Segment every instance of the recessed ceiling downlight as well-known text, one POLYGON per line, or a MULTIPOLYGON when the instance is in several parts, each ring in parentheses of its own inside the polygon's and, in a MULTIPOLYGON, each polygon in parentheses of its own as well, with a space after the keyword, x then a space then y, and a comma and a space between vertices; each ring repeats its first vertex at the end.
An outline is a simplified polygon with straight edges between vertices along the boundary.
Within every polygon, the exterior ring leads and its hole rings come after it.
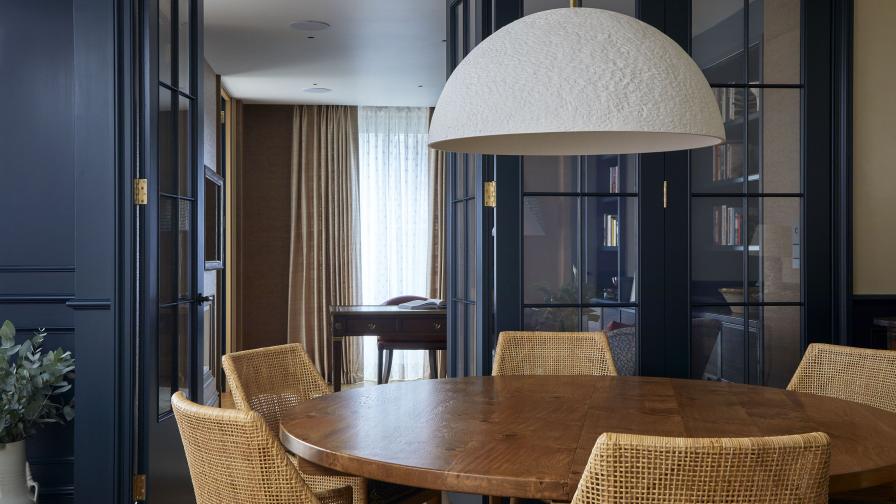
POLYGON ((302 21, 297 21, 290 24, 290 27, 296 30, 301 31, 321 31, 330 28, 330 24, 322 21, 310 20, 300 20, 302 21))
POLYGON ((304 92, 318 94, 327 93, 331 91, 331 89, 322 87, 311 87, 303 90, 304 92))

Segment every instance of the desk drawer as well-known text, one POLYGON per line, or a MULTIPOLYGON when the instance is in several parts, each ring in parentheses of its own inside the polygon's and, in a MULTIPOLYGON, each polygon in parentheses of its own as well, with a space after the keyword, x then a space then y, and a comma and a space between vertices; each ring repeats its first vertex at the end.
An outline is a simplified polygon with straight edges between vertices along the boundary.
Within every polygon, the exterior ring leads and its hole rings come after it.
POLYGON ((444 316, 440 317, 421 317, 407 318, 400 321, 401 331, 410 333, 442 334, 446 333, 446 321, 444 316))
POLYGON ((397 329, 395 320, 388 318, 362 317, 353 317, 343 320, 345 331, 342 332, 347 335, 377 335, 385 333, 393 333, 397 329))

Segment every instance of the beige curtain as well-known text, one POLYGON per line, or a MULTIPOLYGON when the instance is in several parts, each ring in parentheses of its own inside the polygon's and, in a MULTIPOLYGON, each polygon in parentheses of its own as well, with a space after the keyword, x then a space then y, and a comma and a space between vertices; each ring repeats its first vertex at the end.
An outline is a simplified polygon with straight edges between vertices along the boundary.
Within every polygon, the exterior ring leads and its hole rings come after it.
MULTIPOLYGON (((291 177, 291 228, 288 341, 301 343, 319 370, 329 378, 331 371, 331 335, 329 306, 358 304, 359 269, 358 212, 358 149, 357 108, 342 106, 295 106, 293 122, 291 177)), ((346 338, 342 379, 344 383, 353 383, 362 379, 362 364, 361 345, 358 338, 346 338)))
MULTIPOLYGON (((445 192, 446 152, 430 149, 429 154, 431 229, 430 233, 429 288, 428 296, 432 298, 445 299, 447 295, 446 270, 445 263, 445 192)), ((439 376, 445 376, 447 368, 447 359, 446 352, 438 351, 438 360, 439 376)), ((433 109, 430 109, 430 120, 432 116, 433 109)))

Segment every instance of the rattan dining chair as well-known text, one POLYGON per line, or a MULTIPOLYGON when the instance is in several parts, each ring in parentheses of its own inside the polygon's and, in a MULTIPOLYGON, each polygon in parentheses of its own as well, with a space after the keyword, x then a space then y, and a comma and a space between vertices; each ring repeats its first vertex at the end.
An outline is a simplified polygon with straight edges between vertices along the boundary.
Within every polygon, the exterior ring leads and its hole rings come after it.
POLYGON ((260 504, 352 504, 352 488, 348 486, 315 493, 306 483, 295 466, 288 458, 281 444, 271 433, 261 416, 256 413, 203 406, 190 401, 179 391, 172 398, 172 406, 183 442, 196 498, 197 504, 241 504, 250 502, 260 504))
POLYGON ((613 376, 618 374, 606 335, 602 332, 525 332, 505 331, 499 335, 492 375, 590 375, 613 376))
MULTIPOLYGON (((317 370, 300 343, 282 345, 230 353, 223 356, 222 363, 235 406, 239 410, 258 412, 262 417, 274 436, 279 435, 280 421, 284 412, 304 401, 331 393, 329 386, 317 370)), ((353 491, 353 504, 390 503, 415 504, 439 499, 440 493, 373 481, 320 467, 290 455, 289 459, 298 467, 303 478, 316 493, 350 485, 353 491)))
POLYGON ((817 432, 790 436, 755 438, 677 438, 608 433, 601 435, 592 452, 571 504, 612 504, 621 503, 658 504, 692 503, 801 504, 827 503, 830 456, 830 440, 826 434, 817 432))
MULTIPOLYGON (((813 343, 809 345, 787 388, 788 390, 826 396, 856 402, 896 413, 896 351, 859 348, 837 345, 813 343)), ((858 491, 834 495, 832 502, 851 501, 896 503, 896 484, 891 483, 858 491)))
POLYGON ((896 351, 868 349, 826 344, 813 343, 808 346, 802 360, 788 386, 788 390, 810 393, 852 401, 886 410, 892 412, 896 412, 896 351))

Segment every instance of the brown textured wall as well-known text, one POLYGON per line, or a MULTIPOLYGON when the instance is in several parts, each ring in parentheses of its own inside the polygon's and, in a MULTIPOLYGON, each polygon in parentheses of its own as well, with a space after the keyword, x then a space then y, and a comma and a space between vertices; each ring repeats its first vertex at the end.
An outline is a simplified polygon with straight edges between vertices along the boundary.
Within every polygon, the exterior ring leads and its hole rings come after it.
POLYGON ((242 318, 237 324, 241 333, 237 339, 242 350, 287 343, 287 315, 290 232, 290 167, 293 106, 279 105, 244 105, 241 125, 242 137, 241 142, 242 160, 240 168, 240 198, 237 210, 239 214, 241 267, 238 285, 242 318))

